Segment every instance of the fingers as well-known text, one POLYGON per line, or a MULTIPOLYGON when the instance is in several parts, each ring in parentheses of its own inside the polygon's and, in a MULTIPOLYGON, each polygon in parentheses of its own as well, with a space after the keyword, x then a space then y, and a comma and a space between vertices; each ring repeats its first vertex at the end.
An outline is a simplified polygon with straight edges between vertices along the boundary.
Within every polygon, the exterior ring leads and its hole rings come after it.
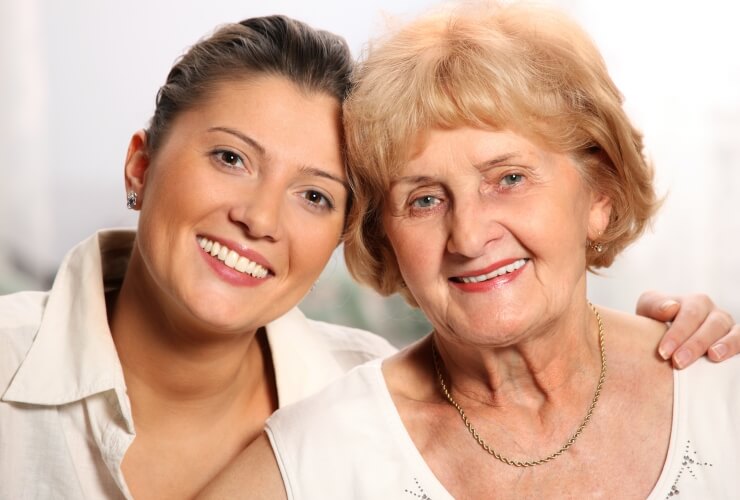
POLYGON ((732 352, 737 352, 737 340, 731 333, 735 328, 734 322, 731 316, 724 311, 712 308, 706 316, 704 306, 695 309, 687 303, 682 305, 673 323, 667 332, 659 348, 659 353, 666 359, 671 358, 675 367, 679 369, 687 367, 708 351, 713 354, 716 361, 726 358, 732 352), (675 348, 672 354, 669 354, 671 346, 675 348))
POLYGON ((643 316, 648 317, 661 322, 668 322, 673 320, 680 308, 679 302, 672 297, 656 291, 646 291, 639 297, 636 308, 636 314, 643 316))
POLYGON ((740 325, 735 324, 728 334, 723 337, 710 348, 707 355, 710 360, 717 362, 722 361, 740 352, 740 325))
POLYGON ((706 353, 712 361, 722 361, 740 352, 740 328, 728 313, 718 308, 706 294, 697 294, 678 297, 666 295, 656 291, 647 291, 640 296, 636 309, 638 314, 660 321, 672 323, 660 343, 658 351, 662 359, 671 359, 675 367, 680 369, 688 366, 706 353))

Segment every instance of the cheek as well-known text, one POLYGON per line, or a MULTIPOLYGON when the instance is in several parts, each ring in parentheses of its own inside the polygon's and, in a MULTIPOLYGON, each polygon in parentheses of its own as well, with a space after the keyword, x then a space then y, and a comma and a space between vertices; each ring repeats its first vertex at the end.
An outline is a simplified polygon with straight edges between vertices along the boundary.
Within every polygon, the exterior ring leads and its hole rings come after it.
POLYGON ((440 263, 436 256, 441 254, 439 250, 438 239, 433 237, 433 233, 420 226, 408 225, 409 226, 397 225, 388 233, 389 240, 394 251, 399 269, 406 284, 413 292, 415 288, 423 288, 426 283, 439 273, 440 263))
POLYGON ((315 278, 321 273, 339 243, 343 228, 343 219, 337 216, 337 220, 325 221, 318 223, 305 222, 301 224, 295 224, 291 229, 291 233, 293 261, 297 268, 296 270, 299 274, 315 278))

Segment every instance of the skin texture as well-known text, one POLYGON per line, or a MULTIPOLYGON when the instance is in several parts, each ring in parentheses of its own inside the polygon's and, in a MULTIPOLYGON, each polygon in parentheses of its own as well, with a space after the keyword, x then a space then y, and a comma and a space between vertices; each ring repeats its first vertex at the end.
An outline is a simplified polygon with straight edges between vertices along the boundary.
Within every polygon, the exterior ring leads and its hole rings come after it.
MULTIPOLYGON (((455 396, 484 437, 507 457, 522 460, 542 458, 559 449, 582 420, 593 394, 600 367, 596 320, 586 302, 585 243, 604 230, 609 219, 610 200, 588 189, 571 157, 548 150, 515 132, 463 129, 429 131, 422 151, 408 162, 393 185, 383 224, 407 286, 434 326, 433 337, 455 396), (519 269, 475 284, 465 284, 460 277, 478 276, 515 261, 524 263, 519 269)), ((431 337, 387 361, 384 371, 391 393, 410 436, 437 477, 456 498, 516 497, 603 494, 608 495, 645 496, 658 478, 669 442, 672 404, 672 379, 669 367, 654 355, 663 327, 632 317, 604 312, 609 335, 610 377, 595 418, 573 452, 568 452, 547 467, 522 471, 493 460, 479 449, 450 405, 442 404, 431 365, 431 337), (649 450, 621 466, 618 458, 647 443, 649 450), (630 433, 615 432, 630 418, 630 433), (627 474, 633 479, 628 488, 619 483, 627 474), (639 387, 643 380, 650 380, 649 388, 639 387)))
POLYGON ((120 294, 109 301, 111 331, 122 363, 138 434, 124 457, 122 471, 135 498, 191 498, 241 449, 258 436, 267 417, 278 407, 269 348, 260 328, 296 305, 315 281, 341 237, 348 194, 341 151, 340 105, 333 97, 305 92, 280 77, 255 77, 221 84, 209 97, 176 118, 160 149, 151 155, 143 132, 136 133, 131 140, 125 167, 127 189, 138 192, 140 214, 138 235, 120 294), (203 251, 197 241, 198 236, 223 242, 258 261, 271 271, 264 280, 246 279, 203 251))
MULTIPOLYGON (((586 189, 571 158, 552 152, 511 131, 458 129, 431 131, 421 152, 411 160, 392 186, 383 224, 395 251, 405 282, 434 326, 436 340, 452 392, 489 443, 513 459, 539 458, 559 449, 579 424, 592 398, 600 368, 596 321, 585 299, 585 239, 593 237, 608 224, 609 200, 586 189), (488 272, 495 263, 508 262, 527 259, 521 270, 469 288, 455 282, 460 277, 488 272)), ((460 421, 458 413, 440 396, 431 359, 431 335, 384 362, 383 368, 389 390, 412 440, 436 476, 454 496, 462 498, 503 498, 611 495, 644 497, 658 478, 669 443, 672 405, 671 366, 658 356, 658 343, 667 327, 662 323, 601 308, 607 334, 609 377, 593 420, 575 448, 544 469, 514 469, 493 460, 478 447, 460 421), (563 476, 572 479, 564 489, 563 476)), ((286 498, 286 493, 266 436, 259 437, 197 498, 286 498)), ((638 307, 665 319, 679 305, 660 293, 643 296, 638 307)), ((689 309, 711 307, 702 297, 690 297, 689 309)), ((677 338, 686 332, 681 322, 669 333, 677 338)))
POLYGON ((509 345, 529 336, 532 324, 574 302, 574 293, 585 295, 585 248, 587 239, 595 237, 607 225, 610 208, 609 200, 589 193, 568 156, 550 152, 509 131, 498 132, 470 129, 432 130, 426 137, 426 146, 422 153, 411 159, 392 186, 384 218, 386 233, 394 249, 405 282, 432 324, 453 336, 458 330, 467 332, 465 342, 481 347, 509 345), (480 275, 521 259, 527 262, 519 271, 490 280, 488 289, 469 293, 462 288, 471 286, 456 282, 463 276, 480 275), (492 340, 489 333, 494 326, 498 337, 492 340))

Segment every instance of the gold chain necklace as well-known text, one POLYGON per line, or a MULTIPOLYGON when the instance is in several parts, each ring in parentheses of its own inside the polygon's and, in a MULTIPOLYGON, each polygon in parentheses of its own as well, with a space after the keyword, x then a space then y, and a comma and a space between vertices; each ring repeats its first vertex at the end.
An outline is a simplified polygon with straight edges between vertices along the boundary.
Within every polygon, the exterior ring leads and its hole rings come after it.
POLYGON ((448 401, 459 413, 465 425, 475 440, 485 451, 496 459, 508 465, 518 467, 530 467, 546 463, 561 455, 571 447, 589 422, 599 399, 606 374, 606 357, 603 322, 597 309, 592 304, 588 302, 596 317, 598 325, 601 362, 601 370, 595 392, 585 417, 572 436, 555 452, 543 458, 529 461, 517 461, 503 456, 488 445, 478 433, 459 404, 453 398, 446 384, 440 368, 439 358, 435 342, 432 343, 433 360, 440 388, 443 394, 448 401))

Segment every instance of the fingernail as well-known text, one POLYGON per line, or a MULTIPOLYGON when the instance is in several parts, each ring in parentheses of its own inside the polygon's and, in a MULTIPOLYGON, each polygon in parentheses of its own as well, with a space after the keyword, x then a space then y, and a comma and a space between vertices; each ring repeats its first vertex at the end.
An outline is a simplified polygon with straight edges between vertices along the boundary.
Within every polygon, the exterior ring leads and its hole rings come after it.
POLYGON ((677 346, 676 342, 672 340, 667 340, 660 345, 659 350, 660 355, 664 360, 668 360, 671 356, 675 350, 677 346))
POLYGON ((682 369, 688 364, 691 357, 691 353, 685 349, 681 349, 673 355, 673 359, 675 364, 677 368, 682 369))
POLYGON ((710 350, 715 355, 717 359, 722 359, 728 352, 728 348, 725 344, 719 343, 711 347, 710 350))
POLYGON ((667 300, 660 306, 660 310, 662 311, 666 311, 671 308, 680 304, 677 301, 673 300, 667 300))

